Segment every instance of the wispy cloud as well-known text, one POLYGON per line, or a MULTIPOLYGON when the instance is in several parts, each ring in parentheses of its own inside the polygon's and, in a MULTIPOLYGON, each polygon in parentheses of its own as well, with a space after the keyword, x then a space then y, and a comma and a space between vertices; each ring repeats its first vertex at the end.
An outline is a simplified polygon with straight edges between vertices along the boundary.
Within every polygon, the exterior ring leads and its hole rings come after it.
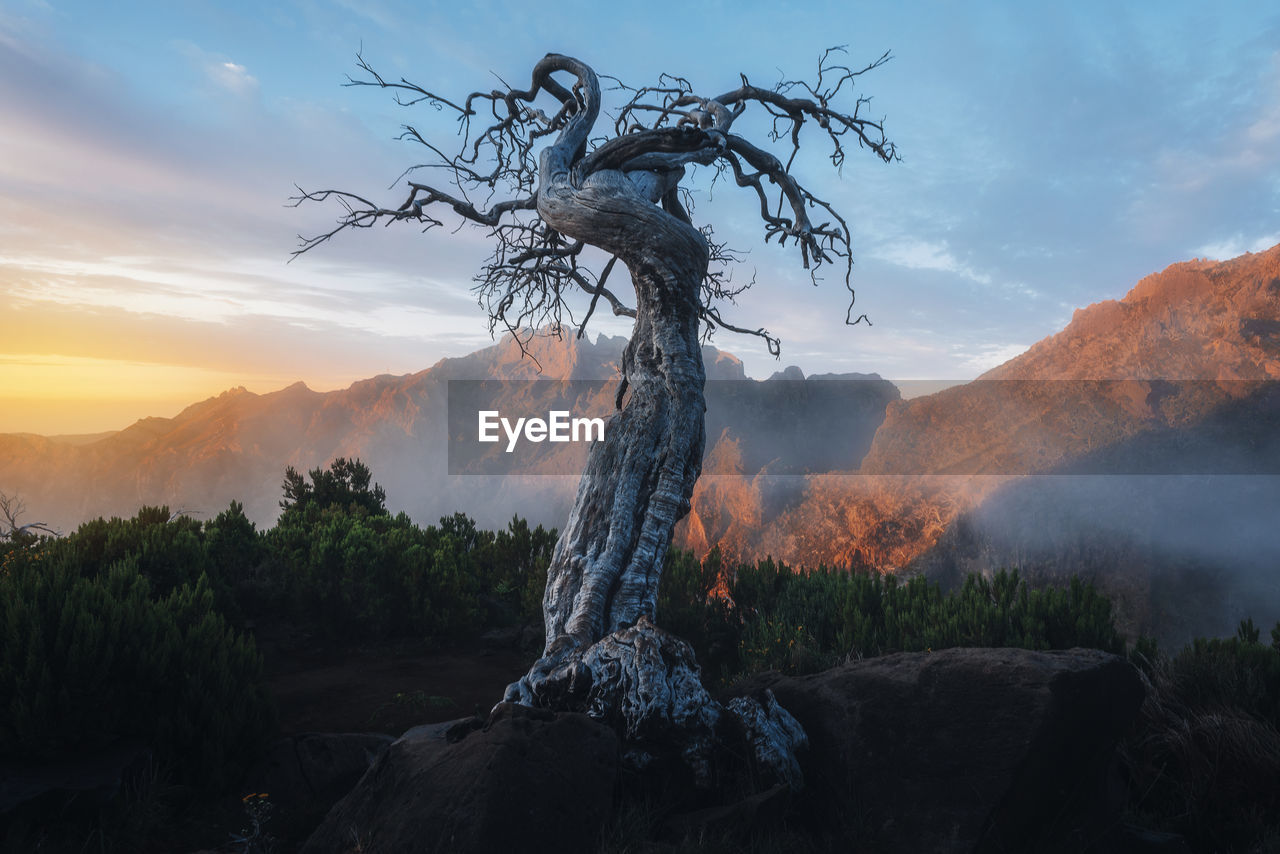
POLYGON ((1195 254, 1200 257, 1218 260, 1224 260, 1236 257, 1247 252, 1260 252, 1270 248, 1280 242, 1280 232, 1275 232, 1250 239, 1238 233, 1227 238, 1203 245, 1195 254))
POLYGON ((218 90, 243 98, 256 95, 260 87, 257 77, 250 73, 246 66, 225 54, 207 49, 189 40, 181 39, 173 42, 170 47, 179 54, 209 82, 218 90))
MULTIPOLYGON (((0 301, 52 338, 59 323, 82 337, 57 339, 80 356, 119 351, 122 338, 137 339, 128 356, 144 360, 147 340, 199 365, 252 367, 250 356, 307 375, 413 370, 488 340, 484 317, 467 290, 488 249, 483 231, 438 229, 425 236, 399 226, 347 235, 285 267, 296 234, 327 231, 337 211, 320 206, 284 207, 294 185, 350 189, 398 205, 404 195, 387 185, 423 151, 391 141, 404 120, 448 144, 458 128, 448 111, 398 110, 384 91, 340 89, 352 53, 361 46, 379 69, 455 95, 526 78, 545 49, 574 49, 601 71, 638 83, 666 70, 721 92, 742 71, 758 84, 806 73, 815 57, 804 45, 817 24, 864 31, 851 61, 893 46, 896 60, 864 82, 905 159, 889 168, 852 153, 840 179, 814 143, 796 161, 810 187, 841 209, 853 233, 859 306, 877 325, 844 328, 845 295, 832 268, 821 288, 810 288, 791 247, 764 246, 750 196, 724 192, 695 212, 734 246, 751 251, 743 276, 759 271, 759 284, 725 315, 744 326, 764 325, 784 338, 785 358, 809 371, 852 370, 928 378, 974 376, 1062 324, 1073 308, 1124 293, 1139 277, 1192 254, 1228 256, 1274 243, 1280 178, 1280 29, 1258 4, 1215 11, 1083 3, 1007 8, 942 4, 925 18, 905 5, 807 11, 779 18, 768 4, 744 4, 729 20, 712 8, 683 10, 689 25, 674 32, 639 22, 614 50, 598 40, 598 15, 537 15, 508 0, 448 9, 396 0, 334 0, 257 10, 231 6, 215 15, 187 3, 109 15, 65 14, 13 3, 0 9, 0 301)), ((764 377, 780 366, 749 338, 721 334, 716 343, 742 353, 750 373, 764 377)), ((598 329, 625 333, 625 324, 601 317, 598 329)))
POLYGON ((884 245, 873 251, 873 256, 893 264, 914 270, 932 270, 954 274, 983 285, 992 284, 992 276, 976 270, 956 258, 946 241, 934 242, 911 238, 907 238, 884 245))
POLYGON ((954 348, 957 365, 963 375, 970 376, 984 373, 1020 355, 1028 349, 1028 345, 1020 343, 990 343, 971 348, 961 345, 954 348))
POLYGON ((258 80, 250 74, 244 66, 228 60, 212 63, 206 67, 206 73, 217 83, 227 89, 239 95, 246 95, 256 92, 258 88, 258 80))

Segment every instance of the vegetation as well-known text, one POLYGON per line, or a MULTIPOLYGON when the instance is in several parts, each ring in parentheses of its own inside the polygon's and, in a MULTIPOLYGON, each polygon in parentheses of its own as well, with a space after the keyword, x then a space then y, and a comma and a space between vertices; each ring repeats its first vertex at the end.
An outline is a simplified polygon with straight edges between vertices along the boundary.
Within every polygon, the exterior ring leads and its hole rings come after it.
POLYGON ((1016 570, 985 577, 972 574, 958 590, 945 594, 937 584, 920 577, 902 581, 895 576, 821 568, 807 572, 770 559, 726 569, 715 550, 700 564, 687 552, 671 557, 659 606, 664 625, 693 642, 705 669, 721 679, 770 668, 793 674, 816 672, 844 660, 894 652, 972 646, 1060 649, 1082 646, 1122 653, 1124 646, 1112 623, 1111 604, 1092 584, 1074 579, 1064 588, 1032 589, 1016 570))
POLYGON ((286 474, 282 517, 258 542, 237 522, 238 539, 225 541, 224 548, 258 556, 257 568, 241 580, 240 599, 254 612, 281 612, 329 637, 369 639, 420 637, 442 641, 472 634, 485 627, 516 624, 540 613, 541 596, 556 533, 515 518, 503 532, 482 531, 463 513, 441 519, 439 526, 418 527, 404 512, 393 516, 385 509, 385 496, 362 462, 337 459, 328 471, 312 470, 309 485, 290 467, 286 474))
MULTIPOLYGON (((337 460, 329 469, 286 473, 281 517, 273 528, 260 532, 237 502, 205 522, 146 506, 130 519, 93 520, 61 539, 9 524, 0 545, 0 758, 42 761, 79 757, 122 742, 144 744, 155 757, 143 789, 164 794, 173 786, 225 788, 272 731, 273 719, 250 622, 281 619, 342 643, 408 638, 448 644, 494 627, 536 624, 556 533, 515 518, 501 531, 485 531, 461 513, 424 527, 386 509, 386 497, 359 460, 337 460)), ((1110 604, 1089 582, 1034 590, 1017 571, 970 577, 949 593, 927 580, 828 569, 800 570, 770 559, 728 567, 715 550, 703 560, 677 550, 668 554, 658 605, 662 625, 692 642, 709 684, 767 668, 802 675, 852 658, 956 646, 1091 647, 1122 652, 1110 604)), ((1279 843, 1280 780, 1280 624, 1268 636, 1247 620, 1232 639, 1200 639, 1169 656, 1143 638, 1129 652, 1149 686, 1139 727, 1125 745, 1134 821, 1184 834, 1196 850, 1247 851, 1279 843)), ((110 823, 127 849, 173 806, 157 795, 128 800, 110 823)), ((422 692, 397 695, 393 703, 427 710, 453 701, 422 692)), ((42 836, 15 836, 11 827, 7 840, 31 849, 42 836)))
POLYGON ((1252 621, 1245 619, 1232 639, 1198 639, 1170 656, 1145 638, 1129 654, 1142 673, 1148 689, 1138 728, 1123 747, 1132 776, 1133 810, 1140 821, 1183 834, 1196 851, 1280 851, 1280 665, 1280 623, 1271 630, 1268 644, 1252 621))
POLYGON ((165 590, 143 574, 141 553, 129 554, 100 568, 81 562, 76 540, 69 539, 7 553, 0 586, 0 756, 38 761, 72 757, 123 741, 137 741, 154 751, 160 762, 175 766, 184 782, 216 787, 229 781, 232 760, 245 757, 261 746, 272 725, 271 711, 261 680, 261 661, 251 642, 215 609, 213 591, 206 575, 165 590))

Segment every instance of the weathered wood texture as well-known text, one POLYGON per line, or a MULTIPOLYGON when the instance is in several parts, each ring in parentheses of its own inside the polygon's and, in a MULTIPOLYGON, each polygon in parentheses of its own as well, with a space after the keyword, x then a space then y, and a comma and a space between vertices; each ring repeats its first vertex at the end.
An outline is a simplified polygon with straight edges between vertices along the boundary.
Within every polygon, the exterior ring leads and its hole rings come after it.
POLYGON ((303 253, 342 230, 407 219, 431 229, 441 208, 489 229, 496 248, 475 287, 492 320, 520 336, 531 322, 560 323, 567 292, 581 289, 592 296, 578 334, 603 296, 616 315, 635 317, 634 333, 622 357, 623 391, 604 440, 593 445, 571 514, 553 554, 544 600, 545 649, 526 675, 508 687, 504 701, 560 710, 582 710, 611 723, 644 754, 660 740, 676 748, 703 779, 723 720, 738 720, 762 767, 796 788, 801 783, 793 752, 805 742, 802 728, 771 698, 722 708, 707 696, 690 647, 654 625, 660 576, 675 524, 687 513, 704 446, 704 372, 700 344, 701 324, 762 336, 775 354, 779 343, 763 329, 743 330, 724 321, 715 302, 740 292, 716 266, 736 260, 733 252, 693 225, 679 194, 687 166, 714 166, 757 199, 766 240, 791 241, 809 270, 840 261, 847 288, 852 264, 848 227, 833 207, 799 184, 790 172, 806 122, 828 139, 832 164, 841 167, 850 140, 890 162, 898 156, 879 123, 859 115, 870 100, 859 96, 845 113, 832 105, 853 88, 855 78, 887 61, 888 54, 859 71, 837 64, 839 49, 823 54, 815 83, 783 80, 771 89, 742 84, 714 98, 699 97, 685 79, 664 74, 655 87, 619 88, 631 97, 614 115, 614 136, 604 140, 591 137, 601 111, 601 88, 595 71, 575 58, 550 53, 534 66, 529 89, 471 93, 461 105, 408 82, 385 80, 360 59, 368 78, 351 82, 394 90, 405 106, 423 102, 458 112, 464 133, 461 152, 449 158, 408 125, 404 137, 427 147, 455 180, 447 190, 410 179, 408 199, 397 208, 384 208, 351 193, 329 190, 301 194, 298 201, 337 198, 348 211, 334 230, 302 242, 303 253), (754 105, 772 125, 769 140, 791 148, 786 163, 732 130, 735 120, 754 105), (634 310, 604 286, 617 261, 626 267, 636 291, 634 310), (481 210, 468 198, 468 191, 515 194, 481 210), (597 274, 584 260, 584 247, 601 249, 610 259, 597 274), (557 104, 551 116, 533 105, 540 96, 557 104), (493 122, 478 132, 470 123, 484 114, 493 122), (814 225, 811 211, 827 219, 814 225))

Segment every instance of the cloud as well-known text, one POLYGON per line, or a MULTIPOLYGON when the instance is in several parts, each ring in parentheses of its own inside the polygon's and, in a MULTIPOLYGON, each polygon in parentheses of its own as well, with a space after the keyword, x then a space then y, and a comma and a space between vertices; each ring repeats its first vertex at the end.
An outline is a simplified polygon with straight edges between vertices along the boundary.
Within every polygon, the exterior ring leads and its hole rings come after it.
POLYGON ((345 11, 358 17, 364 19, 389 32, 395 32, 403 27, 403 19, 383 4, 369 0, 336 0, 336 5, 345 11))
POLYGON ((992 284, 992 277, 988 274, 977 271, 957 259, 952 253, 946 241, 933 242, 912 238, 907 238, 883 246, 872 252, 873 256, 896 265, 915 270, 932 270, 955 274, 982 285, 992 284))
MULTIPOLYGON (((103 26, 143 28, 162 49, 142 58, 105 48, 113 33, 87 33, 87 18, 19 31, 0 17, 0 158, 0 301, 21 294, 27 306, 104 315, 141 336, 133 320, 168 310, 176 326, 221 318, 220 330, 249 326, 264 335, 305 331, 295 342, 327 365, 347 346, 352 372, 372 359, 392 361, 392 343, 428 364, 463 338, 484 342, 484 317, 466 290, 488 249, 483 232, 438 230, 424 237, 400 226, 347 235, 285 268, 295 235, 325 232, 338 211, 321 206, 283 207, 296 182, 309 189, 334 186, 398 204, 402 192, 384 189, 419 153, 390 141, 400 121, 436 122, 428 138, 448 141, 456 129, 447 112, 397 110, 381 92, 339 89, 347 58, 364 37, 368 57, 389 77, 407 76, 453 95, 487 85, 489 69, 518 80, 548 45, 593 45, 590 15, 530 17, 512 3, 440 13, 431 8, 337 1, 293 5, 261 18, 262 33, 122 15, 103 26), (516 46, 498 57, 493 43, 516 46)), ((740 273, 760 272, 760 284, 725 316, 751 328, 762 323, 784 338, 784 358, 811 372, 854 370, 923 377, 971 375, 999 363, 1013 346, 987 343, 1032 340, 1056 330, 1074 307, 1123 293, 1143 275, 1192 254, 1237 254, 1271 239, 1280 166, 1280 76, 1272 24, 1240 14, 1208 16, 1203 28, 1180 12, 1115 11, 1085 4, 1056 10, 943 7, 927 21, 896 7, 875 11, 867 42, 850 53, 893 46, 898 59, 866 82, 906 159, 889 169, 853 156, 840 182, 821 158, 805 164, 850 223, 857 259, 853 284, 875 327, 844 328, 845 294, 833 269, 822 288, 810 288, 791 251, 763 245, 750 202, 737 195, 699 207, 696 215, 752 254, 740 273)), ((747 9, 708 41, 698 26, 667 36, 658 54, 625 50, 583 57, 633 82, 663 68, 718 89, 740 63, 757 83, 805 70, 812 59, 799 37, 815 18, 796 14, 779 26, 764 7, 747 9)), ((716 343, 750 357, 748 371, 764 377, 780 366, 751 339, 721 333, 716 343)), ((209 347, 247 346, 214 336, 209 347)))
POLYGON ((171 42, 171 48, 186 59, 188 63, 217 88, 242 98, 257 94, 259 87, 259 80, 250 73, 245 65, 234 61, 227 55, 207 50, 190 41, 181 39, 171 42))
POLYGON ((972 349, 962 346, 955 347, 959 368, 967 375, 982 374, 1022 354, 1028 349, 1028 345, 1019 343, 1008 343, 1004 344, 985 344, 972 349))
POLYGON ((1217 113, 1215 121, 1206 126, 1191 126, 1183 133, 1169 136, 1153 154, 1145 187, 1135 194, 1129 212, 1134 222, 1148 235, 1178 235, 1180 252, 1194 251, 1220 258, 1269 247, 1277 238, 1241 229, 1241 223, 1273 221, 1280 187, 1280 53, 1272 52, 1260 69, 1236 83, 1239 93, 1230 101, 1208 107, 1217 113), (1222 230, 1211 238, 1215 226, 1222 230))
MULTIPOLYGON (((323 173, 338 186, 380 187, 397 171, 384 142, 370 138, 357 121, 294 100, 270 109, 264 104, 194 116, 154 105, 118 75, 53 49, 34 50, 0 39, 0 122, 7 130, 0 141, 0 300, 54 303, 91 310, 118 309, 190 320, 232 322, 255 315, 321 328, 346 328, 389 339, 446 340, 457 330, 479 338, 486 326, 468 291, 468 280, 486 249, 471 232, 418 238, 448 250, 433 255, 425 267, 410 230, 383 228, 286 265, 297 234, 327 230, 337 212, 317 205, 294 210, 284 204, 295 181, 323 173)), ((222 88, 243 95, 258 84, 244 66, 189 45, 179 45, 197 72, 205 73, 222 88)))
POLYGON ((116 309, 174 319, 233 324, 254 316, 316 329, 348 329, 391 338, 432 341, 448 329, 484 327, 467 292, 439 281, 419 280, 416 292, 406 292, 399 276, 367 270, 358 281, 320 265, 304 268, 242 258, 213 270, 171 259, 112 257, 90 262, 28 256, 14 258, 0 255, 0 296, 13 305, 57 304, 90 310, 116 309), (429 308, 415 303, 426 293, 434 294, 429 308))
POLYGON ((258 81, 254 76, 250 75, 244 66, 231 61, 216 61, 207 65, 205 69, 209 77, 216 83, 234 93, 242 96, 254 93, 258 90, 258 81))
POLYGON ((1258 237, 1251 240, 1240 233, 1231 236, 1202 246, 1195 254, 1199 257, 1217 260, 1227 260, 1244 254, 1248 252, 1260 252, 1270 248, 1280 242, 1280 231, 1258 237))

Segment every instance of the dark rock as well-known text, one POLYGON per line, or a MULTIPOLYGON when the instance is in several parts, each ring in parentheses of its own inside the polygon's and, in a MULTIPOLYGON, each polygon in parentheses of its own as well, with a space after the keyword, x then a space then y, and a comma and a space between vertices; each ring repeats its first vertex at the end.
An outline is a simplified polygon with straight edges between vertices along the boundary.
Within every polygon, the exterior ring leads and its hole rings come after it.
POLYGON ((744 840, 759 836, 781 827, 792 798, 792 788, 780 782, 771 788, 751 795, 731 804, 710 807, 673 816, 665 822, 666 833, 673 839, 704 839, 708 838, 744 840))
POLYGON ((612 730, 579 713, 558 714, 501 703, 483 725, 468 720, 413 728, 388 748, 351 793, 336 805, 303 848, 304 854, 412 854, 416 852, 593 851, 609 812, 618 771, 618 739, 612 730))
POLYGON ((152 757, 150 749, 140 742, 128 742, 78 756, 49 762, 0 761, 0 816, 36 799, 62 801, 77 799, 96 805, 106 804, 120 791, 125 782, 143 772, 152 757))
POLYGON ((804 779, 798 756, 808 745, 806 734, 795 718, 779 705, 772 692, 766 688, 759 699, 752 697, 736 697, 727 704, 726 710, 739 721, 746 741, 750 748, 755 765, 759 771, 797 791, 804 788, 804 779))
POLYGON ((809 786, 802 808, 808 825, 872 851, 986 852, 992 851, 1080 851, 1115 825, 1120 805, 1110 797, 1107 778, 1116 742, 1134 721, 1144 693, 1135 670, 1120 658, 1095 650, 1040 652, 1011 649, 953 649, 927 653, 900 654, 854 662, 809 677, 790 678, 774 673, 751 678, 734 693, 760 696, 767 687, 807 731, 811 747, 801 763, 809 786))
POLYGON ((1192 854, 1192 850, 1183 837, 1175 833, 1156 831, 1121 823, 1096 846, 1096 854, 1192 854))
POLYGON ((272 823, 273 833, 291 838, 302 838, 317 826, 327 811, 355 785, 372 764, 395 739, 382 733, 352 733, 346 734, 306 733, 281 738, 271 746, 264 757, 246 775, 242 785, 246 792, 267 794, 277 811, 272 823))

